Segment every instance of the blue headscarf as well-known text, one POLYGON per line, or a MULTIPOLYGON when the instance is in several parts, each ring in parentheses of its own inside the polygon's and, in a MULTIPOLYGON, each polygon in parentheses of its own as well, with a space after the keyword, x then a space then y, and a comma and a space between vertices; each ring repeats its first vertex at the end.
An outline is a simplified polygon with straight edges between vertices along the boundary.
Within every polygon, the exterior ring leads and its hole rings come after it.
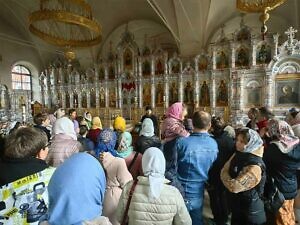
POLYGON ((61 166, 57 168, 52 177, 48 186, 49 196, 49 208, 47 218, 49 224, 54 225, 68 224, 69 225, 82 225, 83 221, 94 219, 102 214, 102 203, 104 199, 106 184, 106 180, 104 171, 99 161, 94 157, 86 153, 76 153, 64 162, 61 166))
POLYGON ((113 130, 106 128, 100 132, 100 133, 97 139, 97 143, 98 143, 95 149, 95 151, 96 157, 100 157, 98 156, 103 152, 110 152, 113 156, 117 157, 118 155, 117 151, 115 149, 117 138, 116 134, 113 130))

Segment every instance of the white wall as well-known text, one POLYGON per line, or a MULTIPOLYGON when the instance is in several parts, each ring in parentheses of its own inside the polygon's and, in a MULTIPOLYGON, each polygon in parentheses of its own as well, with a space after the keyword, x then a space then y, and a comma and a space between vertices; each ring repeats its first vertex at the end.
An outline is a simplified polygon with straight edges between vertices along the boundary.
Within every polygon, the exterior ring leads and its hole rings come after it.
POLYGON ((0 21, 0 53, 2 56, 2 61, 0 61, 0 83, 6 85, 10 91, 12 90, 11 75, 11 67, 17 63, 23 64, 31 70, 32 74, 33 101, 40 101, 41 99, 40 92, 40 88, 38 84, 38 76, 41 71, 43 67, 42 63, 37 51, 34 47, 29 44, 26 44, 26 41, 22 41, 23 37, 16 31, 15 31, 10 27, 4 21, 0 21))

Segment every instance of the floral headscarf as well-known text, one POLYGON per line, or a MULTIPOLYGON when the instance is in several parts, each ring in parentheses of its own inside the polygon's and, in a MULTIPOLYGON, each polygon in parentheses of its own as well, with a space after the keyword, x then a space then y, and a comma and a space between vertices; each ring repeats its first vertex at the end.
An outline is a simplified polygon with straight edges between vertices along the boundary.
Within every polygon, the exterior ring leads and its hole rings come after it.
POLYGON ((173 104, 168 108, 166 115, 167 117, 171 117, 179 120, 182 121, 182 114, 183 110, 184 106, 183 108, 183 103, 181 102, 177 102, 173 104))
POLYGON ((162 131, 162 135, 164 139, 165 142, 171 141, 180 136, 182 137, 186 137, 190 135, 190 134, 185 128, 183 124, 182 117, 183 107, 183 103, 179 102, 177 102, 170 106, 167 111, 166 116, 167 118, 163 120, 162 131))
POLYGON ((272 141, 271 143, 275 143, 283 153, 287 153, 292 150, 295 145, 299 143, 299 138, 295 136, 293 131, 290 125, 286 122, 282 120, 272 119, 268 121, 268 130, 270 137, 277 140, 272 141))
POLYGON ((97 144, 95 151, 96 156, 99 157, 100 153, 105 152, 110 152, 113 156, 117 156, 117 153, 114 148, 115 148, 117 137, 114 131, 106 128, 101 131, 98 137, 97 144))
POLYGON ((133 151, 132 142, 132 135, 128 132, 123 132, 120 136, 120 140, 119 145, 117 151, 119 156, 123 158, 125 158, 129 156, 133 151))

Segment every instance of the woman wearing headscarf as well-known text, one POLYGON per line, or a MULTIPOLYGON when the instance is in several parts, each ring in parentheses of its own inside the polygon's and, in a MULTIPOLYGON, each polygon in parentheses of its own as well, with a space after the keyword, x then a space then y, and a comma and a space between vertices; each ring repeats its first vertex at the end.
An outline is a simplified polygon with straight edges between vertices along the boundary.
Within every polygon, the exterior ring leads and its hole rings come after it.
POLYGON ((188 137, 190 134, 185 128, 183 124, 184 117, 187 115, 187 110, 185 106, 182 102, 178 102, 173 104, 169 107, 167 111, 165 120, 163 121, 162 130, 162 135, 164 139, 163 141, 163 151, 166 161, 166 171, 165 175, 167 179, 171 181, 171 185, 172 185, 178 188, 180 192, 184 195, 183 187, 177 178, 177 152, 175 146, 178 137, 188 137))
POLYGON ((99 141, 100 149, 103 150, 97 153, 100 153, 100 160, 106 173, 107 184, 105 193, 104 204, 103 215, 109 218, 113 225, 117 225, 119 224, 115 217, 115 211, 118 204, 121 193, 123 188, 128 181, 132 180, 132 177, 127 168, 125 160, 122 158, 113 156, 112 153, 116 155, 119 154, 113 149, 116 142, 116 136, 114 132, 110 129, 104 129, 100 134, 99 141))
POLYGON ((48 213, 40 224, 43 225, 69 225, 73 224, 84 225, 111 225, 107 217, 102 216, 103 203, 106 185, 105 174, 100 162, 94 157, 86 153, 76 153, 67 160, 56 170, 51 179, 48 186, 49 198, 49 206, 48 213))
POLYGON ((138 138, 136 144, 136 151, 142 154, 146 151, 145 150, 151 147, 155 147, 159 148, 161 147, 161 143, 160 139, 156 136, 155 135, 154 130, 154 126, 152 120, 149 118, 145 118, 143 121, 141 130, 138 138))
MULTIPOLYGON (((165 171, 165 159, 160 149, 152 147, 145 151, 142 158, 142 165, 144 176, 138 176, 138 182, 133 193, 128 212, 128 225, 138 225, 142 224, 149 225, 153 224, 170 225, 191 225, 192 223, 191 219, 185 205, 183 198, 177 189, 167 184, 169 181, 165 179, 164 175, 165 171)), ((120 199, 116 214, 119 222, 122 222, 129 195, 129 192, 134 182, 128 182, 125 186, 120 199)))
POLYGON ((134 150, 132 144, 132 137, 130 133, 126 131, 121 134, 119 144, 120 142, 118 149, 117 148, 118 155, 119 157, 124 158, 129 172, 130 172, 133 178, 135 180, 138 176, 142 175, 142 163, 141 165, 142 159, 142 155, 134 150))
POLYGON ((85 112, 84 115, 84 119, 87 125, 88 129, 91 129, 92 125, 92 116, 90 112, 85 112))
POLYGON ((258 225, 266 223, 266 217, 264 209, 264 203, 260 196, 262 196, 266 178, 264 161, 262 159, 264 147, 263 146, 263 141, 257 132, 248 128, 243 128, 237 132, 236 145, 236 152, 226 163, 221 171, 221 180, 230 193, 231 203, 232 203, 231 210, 232 214, 231 219, 231 225, 258 225))
POLYGON ((88 132, 87 137, 88 138, 92 141, 93 141, 96 146, 97 142, 97 139, 102 129, 102 125, 101 121, 99 117, 93 117, 92 123, 92 127, 91 128, 88 132))
POLYGON ((51 144, 49 148, 49 153, 46 160, 47 162, 50 166, 57 167, 73 154, 78 152, 80 151, 82 146, 81 146, 80 142, 77 141, 77 136, 74 129, 74 125, 72 121, 68 118, 67 117, 63 117, 61 118, 56 120, 56 121, 53 128, 53 132, 54 136, 52 140, 51 144))
POLYGON ((289 118, 290 116, 289 123, 292 127, 293 131, 296 137, 300 138, 300 112, 296 111, 292 112, 291 111, 289 118))
POLYGON ((56 115, 56 119, 59 119, 63 117, 64 115, 65 117, 65 110, 61 108, 60 108, 56 110, 54 114, 55 117, 56 115))
POLYGON ((116 144, 115 149, 117 149, 119 145, 119 137, 124 131, 125 133, 126 127, 126 122, 124 118, 120 116, 117 116, 114 121, 113 126, 114 132, 115 132, 117 137, 117 141, 116 144))
POLYGON ((295 217, 293 207, 294 203, 294 199, 297 194, 297 183, 296 172, 300 166, 300 151, 299 138, 295 136, 293 131, 290 125, 284 121, 275 119, 271 119, 268 123, 268 132, 271 141, 264 155, 264 159, 267 167, 267 176, 274 178, 274 183, 283 195, 285 200, 282 206, 276 214, 277 215, 272 215, 272 219, 274 219, 275 224, 288 224, 295 224, 295 217))
POLYGON ((97 144, 95 148, 95 154, 97 158, 99 157, 102 152, 108 152, 112 155, 114 156, 118 156, 118 154, 116 150, 115 151, 115 146, 117 139, 116 133, 111 130, 112 129, 104 128, 100 133, 97 138, 97 144))

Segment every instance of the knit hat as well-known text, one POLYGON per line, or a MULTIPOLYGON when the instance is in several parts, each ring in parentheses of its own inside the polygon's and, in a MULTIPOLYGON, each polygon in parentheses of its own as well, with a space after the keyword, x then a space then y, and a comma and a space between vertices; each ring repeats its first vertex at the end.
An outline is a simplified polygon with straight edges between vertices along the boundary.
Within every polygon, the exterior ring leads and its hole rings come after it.
POLYGON ((101 121, 99 117, 93 117, 92 124, 92 129, 102 129, 102 125, 101 121))
POLYGON ((126 122, 124 118, 120 116, 116 117, 113 124, 113 128, 116 130, 123 132, 126 130, 126 122))

